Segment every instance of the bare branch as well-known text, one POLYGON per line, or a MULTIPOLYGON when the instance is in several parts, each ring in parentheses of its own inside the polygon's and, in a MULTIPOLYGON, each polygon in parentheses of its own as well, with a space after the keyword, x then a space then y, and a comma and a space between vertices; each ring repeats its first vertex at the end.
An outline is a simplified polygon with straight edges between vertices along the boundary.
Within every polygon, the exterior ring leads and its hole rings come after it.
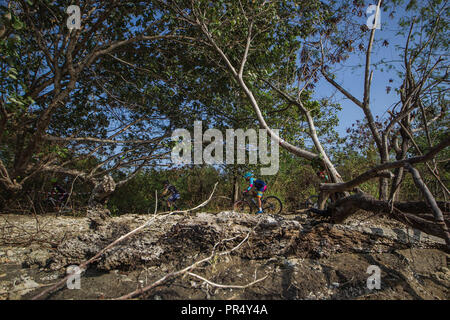
POLYGON ((245 285, 228 285, 218 284, 211 281, 194 273, 190 272, 186 273, 193 277, 203 281, 212 286, 225 289, 244 289, 249 287, 264 280, 269 276, 267 275, 265 276, 245 285))
MULTIPOLYGON (((165 218, 176 213, 185 213, 193 211, 198 209, 206 205, 211 199, 216 189, 218 182, 216 182, 210 196, 206 201, 194 208, 182 211, 173 211, 163 215, 157 215, 153 217, 140 226, 136 228, 124 235, 120 237, 98 252, 98 253, 88 260, 80 264, 79 268, 84 271, 87 267, 91 263, 96 261, 108 250, 126 239, 139 232, 152 223, 156 220, 165 218)), ((69 274, 54 285, 48 289, 33 297, 32 300, 36 300, 44 296, 65 284, 67 280, 73 274, 69 274)))
POLYGON ((251 42, 252 34, 253 22, 250 22, 250 26, 249 27, 248 32, 245 49, 244 54, 242 58, 238 76, 241 78, 243 77, 243 73, 244 69, 248 56, 249 49, 251 42))
MULTIPOLYGON (((261 217, 257 224, 249 231, 244 239, 237 245, 232 248, 232 249, 216 253, 216 249, 218 245, 224 242, 234 240, 238 237, 234 237, 229 239, 222 240, 215 244, 212 251, 211 255, 192 264, 180 270, 167 274, 163 277, 149 285, 144 288, 136 290, 128 294, 122 296, 116 299, 122 300, 129 299, 141 294, 154 288, 169 280, 180 276, 189 272, 199 266, 212 259, 217 255, 220 256, 227 255, 237 250, 248 240, 250 235, 259 225, 262 220, 261 217)), ((261 279, 261 281, 265 279, 261 279)))
POLYGON ((427 202, 432 209, 434 215, 435 221, 439 224, 442 229, 447 246, 450 251, 450 234, 444 219, 442 212, 437 204, 435 199, 422 179, 417 169, 414 168, 410 163, 406 163, 405 166, 410 172, 416 185, 423 194, 427 202))
POLYGON ((431 159, 437 155, 441 151, 450 145, 450 136, 447 136, 445 140, 438 145, 430 150, 427 154, 418 157, 410 158, 393 162, 390 162, 379 165, 369 170, 350 181, 343 183, 335 183, 333 184, 323 183, 319 186, 321 191, 334 192, 340 192, 350 190, 363 183, 378 176, 379 172, 385 170, 403 167, 407 163, 412 164, 410 165, 425 162, 431 159))

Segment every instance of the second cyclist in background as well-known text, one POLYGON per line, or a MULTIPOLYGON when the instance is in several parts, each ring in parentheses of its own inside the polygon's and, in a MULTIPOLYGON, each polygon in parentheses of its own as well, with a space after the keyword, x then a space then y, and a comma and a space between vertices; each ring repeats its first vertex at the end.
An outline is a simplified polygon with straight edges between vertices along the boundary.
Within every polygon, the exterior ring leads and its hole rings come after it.
POLYGON ((167 205, 170 210, 173 204, 176 210, 177 208, 176 204, 175 206, 175 201, 179 199, 180 199, 180 195, 176 188, 176 187, 171 184, 170 184, 168 180, 167 179, 164 183, 164 189, 162 195, 163 196, 167 195, 165 194, 170 194, 170 195, 167 200, 167 205))

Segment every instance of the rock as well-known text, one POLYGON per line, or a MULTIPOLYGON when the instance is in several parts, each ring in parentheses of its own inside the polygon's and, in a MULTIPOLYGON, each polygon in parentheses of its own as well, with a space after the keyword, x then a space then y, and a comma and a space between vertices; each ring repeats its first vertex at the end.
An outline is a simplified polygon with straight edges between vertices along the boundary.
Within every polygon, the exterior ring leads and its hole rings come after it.
MULTIPOLYGON (((59 244, 57 250, 57 254, 52 257, 49 266, 51 270, 56 270, 69 265, 78 265, 94 255, 113 241, 130 231, 130 227, 125 224, 112 221, 104 225, 93 232, 86 233, 66 240, 59 244)), ((109 252, 115 252, 109 257, 108 251, 105 255, 108 259, 102 259, 98 266, 103 270, 107 270, 120 269, 118 268, 114 267, 124 265, 115 261, 122 260, 126 261, 129 256, 133 257, 136 253, 129 250, 120 250, 122 244, 118 245, 109 252)), ((146 240, 140 239, 141 242, 146 240)))
POLYGON ((52 281, 58 279, 59 277, 58 273, 55 273, 48 275, 41 278, 41 281, 52 281))
POLYGON ((24 267, 30 267, 34 265, 36 265, 40 267, 46 267, 50 258, 51 258, 51 254, 48 250, 42 249, 38 249, 33 251, 29 254, 27 256, 22 263, 24 267))
POLYGON ((334 287, 338 287, 341 285, 339 283, 335 282, 333 282, 332 285, 334 287))
POLYGON ((450 271, 449 269, 445 267, 441 267, 439 271, 435 272, 433 275, 434 278, 438 280, 449 281, 450 279, 450 271))
POLYGON ((39 287, 41 286, 33 280, 26 276, 21 276, 21 281, 20 283, 13 286, 13 288, 9 294, 8 299, 13 300, 17 300, 21 299, 22 296, 30 292, 39 287))
POLYGON ((31 244, 28 248, 30 253, 31 252, 36 250, 40 250, 42 247, 42 245, 34 243, 35 244, 31 244))
POLYGON ((104 205, 94 205, 96 206, 91 206, 87 211, 87 218, 89 219, 90 223, 90 228, 94 230, 98 230, 102 227, 106 226, 110 217, 110 211, 107 209, 102 206, 104 205))
POLYGON ((14 256, 14 252, 11 250, 7 250, 6 255, 8 256, 6 257, 10 257, 14 256))
MULTIPOLYGON (((323 259, 342 252, 357 253, 380 253, 409 248, 409 244, 404 242, 396 233, 378 229, 370 230, 344 225, 335 225, 323 222, 315 225, 302 225, 299 221, 265 215, 259 216, 242 214, 231 212, 223 212, 216 214, 202 212, 191 216, 171 216, 160 220, 156 219, 152 225, 141 232, 125 240, 106 252, 96 265, 99 270, 108 271, 116 269, 123 270, 131 270, 143 265, 147 267, 160 266, 162 270, 168 262, 184 265, 210 253, 213 247, 222 239, 236 238, 226 243, 227 249, 237 244, 260 222, 259 227, 255 229, 251 236, 251 245, 246 245, 232 254, 244 259, 270 259, 274 257, 294 257, 299 260, 304 259, 323 259)), ((79 264, 88 259, 112 242, 131 230, 130 225, 131 221, 136 221, 135 217, 122 218, 121 223, 109 220, 102 220, 103 225, 88 233, 67 239, 58 246, 58 255, 52 258, 51 269, 56 269, 73 264, 79 264)))
POLYGON ((276 228, 280 226, 280 222, 273 218, 274 217, 266 216, 261 221, 260 226, 263 228, 276 228))
MULTIPOLYGON (((219 251, 230 249, 238 244, 251 232, 247 242, 230 254, 215 258, 197 270, 204 277, 218 283, 229 284, 242 284, 268 274, 273 275, 262 283, 243 290, 207 290, 203 282, 189 277, 181 277, 162 285, 146 297, 166 299, 205 299, 208 293, 215 298, 224 299, 361 299, 373 298, 404 299, 422 297, 427 299, 446 296, 450 278, 446 257, 441 248, 442 242, 411 231, 412 242, 408 238, 408 229, 403 234, 401 227, 378 225, 335 225, 322 220, 309 219, 303 222, 282 216, 241 214, 233 212, 224 212, 216 214, 202 212, 197 214, 179 215, 158 218, 139 232, 107 251, 89 269, 92 290, 86 287, 86 298, 97 299, 100 291, 106 299, 117 297, 117 292, 134 289, 140 279, 145 279, 145 286, 169 273, 183 268, 211 254, 214 245, 225 239, 233 239, 221 243, 215 248, 219 251), (383 283, 386 289, 378 292, 369 292, 366 285, 368 264, 383 266, 383 283), (418 282, 411 269, 421 276, 422 282, 418 282), (414 288, 413 292, 402 288, 414 288)), ((116 239, 149 220, 148 216, 124 215, 125 216, 104 219, 96 229, 88 229, 87 219, 60 218, 53 226, 63 221, 68 231, 66 239, 60 241, 56 251, 37 245, 27 247, 28 251, 20 248, 0 247, 6 260, 8 250, 12 251, 14 261, 25 260, 27 265, 47 266, 54 270, 85 261, 116 239), (76 232, 80 225, 84 226, 84 233, 76 232)), ((9 264, 0 274, 7 273, 7 277, 0 279, 8 282, 4 290, 10 290, 12 298, 20 299, 23 291, 37 285, 30 282, 25 286, 23 280, 15 282, 21 292, 12 292, 12 277, 9 264)), ((63 273, 43 273, 34 268, 26 271, 40 281, 54 281, 63 273)), ((68 299, 78 297, 75 291, 65 290, 55 294, 52 298, 68 299)))

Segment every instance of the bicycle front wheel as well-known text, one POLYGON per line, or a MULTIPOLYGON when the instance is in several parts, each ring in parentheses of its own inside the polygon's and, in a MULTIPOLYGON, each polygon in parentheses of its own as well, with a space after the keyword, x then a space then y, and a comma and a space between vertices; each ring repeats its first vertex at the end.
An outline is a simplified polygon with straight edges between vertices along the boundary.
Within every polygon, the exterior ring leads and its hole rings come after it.
POLYGON ((252 209, 250 205, 247 201, 241 200, 236 202, 235 202, 233 206, 233 211, 240 213, 252 214, 252 209))
POLYGON ((280 199, 275 196, 269 196, 263 199, 263 210, 265 213, 272 214, 280 214, 282 211, 282 203, 280 199))

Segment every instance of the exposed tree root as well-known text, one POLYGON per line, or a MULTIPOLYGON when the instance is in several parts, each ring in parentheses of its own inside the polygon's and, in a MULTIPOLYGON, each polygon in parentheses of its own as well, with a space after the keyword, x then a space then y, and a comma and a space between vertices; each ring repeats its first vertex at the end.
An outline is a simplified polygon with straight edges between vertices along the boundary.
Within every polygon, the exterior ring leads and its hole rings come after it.
MULTIPOLYGON (((366 210, 374 213, 385 214, 405 224, 429 234, 446 239, 446 234, 441 225, 437 223, 433 214, 433 209, 429 206, 427 202, 394 202, 378 200, 367 194, 360 192, 338 200, 326 210, 313 210, 315 213, 331 217, 331 220, 335 223, 341 223, 360 210, 366 210)), ((442 222, 445 222, 445 227, 450 228, 450 213, 449 215, 450 202, 436 202, 436 206, 442 212, 443 218, 442 222)))

